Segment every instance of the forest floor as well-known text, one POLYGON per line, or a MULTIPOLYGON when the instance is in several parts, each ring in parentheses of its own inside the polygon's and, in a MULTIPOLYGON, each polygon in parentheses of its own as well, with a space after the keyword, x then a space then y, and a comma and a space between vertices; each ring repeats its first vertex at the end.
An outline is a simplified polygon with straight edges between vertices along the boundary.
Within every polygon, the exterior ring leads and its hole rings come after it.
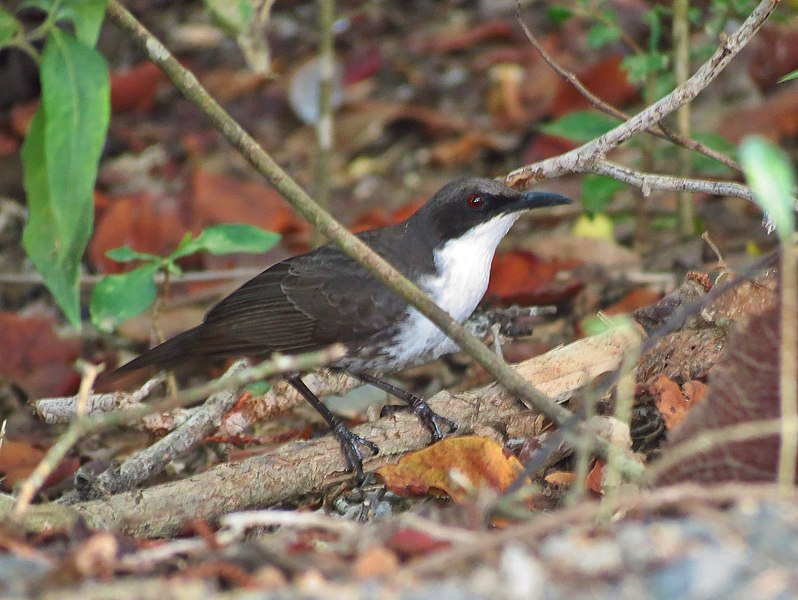
MULTIPOLYGON (((500 247, 475 329, 535 386, 588 422, 590 430, 619 449, 607 463, 574 442, 574 428, 559 428, 495 384, 488 372, 463 353, 394 376, 459 425, 457 434, 427 448, 428 435, 411 415, 378 416, 387 395, 325 371, 310 380, 355 431, 380 445, 363 484, 355 487, 321 419, 278 381, 268 390, 209 395, 207 401, 82 435, 48 475, 28 507, 14 507, 14 497, 78 411, 79 359, 117 367, 153 343, 195 325, 215 302, 269 265, 314 247, 313 230, 112 23, 104 24, 99 44, 112 72, 112 116, 95 192, 95 229, 85 257, 85 306, 98 277, 128 268, 105 254, 121 245, 163 256, 173 251, 186 232, 221 223, 249 223, 281 234, 281 242, 265 254, 197 255, 185 258, 156 309, 124 322, 112 333, 68 327, 19 245, 26 212, 19 150, 37 100, 37 69, 17 53, 0 52, 0 139, 0 419, 5 423, 0 456, 0 596, 49 598, 594 598, 792 598, 798 588, 798 494, 777 487, 780 330, 777 239, 766 230, 759 207, 742 198, 693 193, 695 236, 679 233, 676 192, 612 187, 594 175, 570 174, 536 184, 582 202, 522 217, 500 247), (607 195, 595 218, 585 216, 591 195, 607 195), (624 481, 621 469, 640 472, 624 481)), ((400 222, 446 182, 462 176, 503 177, 516 168, 561 154, 599 135, 589 118, 558 136, 541 129, 590 109, 590 103, 542 59, 518 25, 515 2, 418 1, 397 3, 338 2, 335 29, 337 72, 328 207, 353 232, 400 222)), ((257 74, 200 3, 130 0, 128 7, 312 197, 319 192, 316 129, 305 121, 316 112, 317 3, 276 2, 266 25, 270 73, 257 74)), ((750 134, 762 135, 798 156, 798 81, 776 82, 798 66, 798 20, 792 7, 783 5, 720 76, 691 105, 694 136, 730 152, 750 134)), ((551 55, 603 100, 633 115, 646 105, 658 76, 643 86, 630 82, 621 60, 651 42, 650 5, 640 0, 609 1, 623 35, 598 47, 592 42, 601 11, 552 22, 553 8, 523 3, 521 18, 551 55)), ((679 149, 656 138, 638 136, 612 152, 612 161, 668 175, 681 172, 679 149)), ((143 393, 83 396, 91 411, 141 407, 143 393)), ((743 181, 742 174, 700 155, 691 165, 694 177, 743 181)), ((694 27, 695 50, 717 45, 694 27)), ((209 368, 181 386, 221 375, 209 368)), ((746 17, 727 14, 730 32, 746 17)))

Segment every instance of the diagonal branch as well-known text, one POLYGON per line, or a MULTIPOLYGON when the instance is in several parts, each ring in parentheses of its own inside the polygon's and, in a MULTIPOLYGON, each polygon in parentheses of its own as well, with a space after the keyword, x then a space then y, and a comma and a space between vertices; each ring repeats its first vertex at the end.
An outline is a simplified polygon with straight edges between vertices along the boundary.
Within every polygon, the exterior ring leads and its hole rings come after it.
POLYGON ((715 79, 741 49, 746 46, 778 4, 780 0, 762 0, 736 32, 722 38, 720 46, 706 62, 684 84, 679 86, 669 94, 620 125, 601 136, 575 149, 561 155, 522 167, 509 173, 506 178, 506 183, 513 187, 522 187, 545 178, 551 178, 571 173, 592 171, 592 164, 601 160, 612 150, 635 135, 659 122, 682 105, 692 100, 715 79))
POLYGON ((534 388, 461 325, 455 321, 416 286, 316 204, 307 194, 276 162, 218 103, 201 85, 193 74, 184 68, 164 46, 117 0, 111 0, 108 5, 108 15, 117 26, 130 35, 132 39, 146 54, 151 61, 161 68, 183 94, 201 109, 232 146, 277 188, 288 202, 315 227, 367 270, 420 311, 470 355, 509 390, 519 396, 552 421, 562 425, 568 420, 570 413, 534 388))
MULTIPOLYGON (((517 16, 518 21, 529 41, 549 66, 558 74, 569 83, 596 108, 615 118, 625 121, 630 119, 629 115, 606 102, 588 89, 573 72, 567 69, 557 62, 554 58, 540 43, 525 23, 517 16)), ((647 133, 705 155, 742 174, 742 168, 740 164, 723 154, 693 139, 678 134, 669 130, 660 123, 655 123, 645 129, 647 133)))

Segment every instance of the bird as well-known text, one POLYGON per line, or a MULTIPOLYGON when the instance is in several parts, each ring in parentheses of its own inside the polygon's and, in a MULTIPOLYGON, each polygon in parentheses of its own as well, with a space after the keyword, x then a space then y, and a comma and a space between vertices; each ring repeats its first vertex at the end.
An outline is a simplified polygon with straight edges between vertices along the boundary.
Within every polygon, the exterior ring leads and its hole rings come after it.
MULTIPOLYGON (((342 371, 401 400, 437 441, 456 428, 456 424, 431 410, 424 399, 384 380, 383 376, 410 368, 459 350, 458 345, 422 314, 332 243, 306 253, 278 262, 239 287, 209 310, 202 323, 142 353, 110 374, 109 381, 130 372, 153 367, 165 369, 235 357, 266 357, 276 352, 288 355, 316 351, 337 342, 344 345, 347 355, 326 366, 342 371)), ((525 210, 573 203, 567 196, 543 191, 517 191, 496 180, 471 176, 447 183, 404 222, 359 233, 358 237, 426 293, 456 321, 463 323, 474 311, 487 290, 492 260, 498 244, 525 210)), ((348 469, 363 481, 363 448, 377 454, 377 445, 351 432, 306 386, 299 371, 282 375, 321 415, 340 444, 348 469)))

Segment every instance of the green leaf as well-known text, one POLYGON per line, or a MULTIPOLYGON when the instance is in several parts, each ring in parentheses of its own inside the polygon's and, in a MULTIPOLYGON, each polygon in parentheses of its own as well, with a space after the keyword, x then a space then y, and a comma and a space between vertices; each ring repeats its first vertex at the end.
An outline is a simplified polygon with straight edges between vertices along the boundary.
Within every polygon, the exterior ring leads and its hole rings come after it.
POLYGON ((246 253, 258 253, 266 251, 275 245, 280 240, 280 235, 273 232, 266 231, 258 227, 246 224, 221 224, 207 227, 194 239, 184 245, 181 241, 181 245, 169 258, 176 259, 198 251, 206 251, 216 255, 228 254, 237 252, 246 253))
POLYGON ((650 28, 650 32, 648 38, 648 47, 649 51, 655 51, 659 48, 661 39, 663 34, 662 16, 671 12, 672 11, 665 10, 658 6, 656 6, 642 14, 642 19, 650 28))
POLYGON ((93 208, 91 204, 75 207, 81 212, 79 220, 89 225, 77 229, 73 236, 62 237, 56 223, 52 205, 51 185, 46 168, 45 153, 45 118, 43 108, 41 106, 32 119, 22 150, 23 176, 28 206, 28 219, 23 232, 23 246, 28 256, 42 276, 46 285, 72 325, 77 328, 80 324, 79 291, 79 268, 81 256, 91 234, 91 223, 93 208))
POLYGON ((625 57, 621 62, 621 66, 627 73, 632 82, 641 83, 645 80, 648 75, 663 70, 668 67, 669 59, 667 54, 656 51, 652 51, 647 53, 625 57))
POLYGON ((604 134, 620 124, 619 120, 602 114, 590 111, 577 111, 566 115, 557 120, 542 126, 540 130, 545 133, 565 138, 578 143, 584 143, 604 134))
POLYGON ((77 38, 85 45, 92 47, 96 45, 100 30, 104 17, 108 2, 108 0, 65 0, 58 12, 58 16, 71 20, 74 24, 77 38))
POLYGON ((783 244, 792 244, 795 227, 795 209, 793 195, 796 183, 794 170, 787 155, 780 149, 759 136, 752 136, 744 139, 740 146, 740 158, 746 178, 754 194, 754 198, 773 224, 783 244))
POLYGON ((584 210, 590 215, 594 215, 603 212, 606 206, 612 198, 617 192, 625 187, 625 184, 609 177, 592 174, 584 176, 582 186, 581 203, 584 210))
POLYGON ((47 175, 50 182, 51 208, 60 239, 73 238, 79 229, 91 228, 91 211, 87 212, 90 219, 85 220, 87 206, 91 207, 98 163, 108 127, 110 99, 108 74, 104 59, 97 51, 80 43, 71 35, 56 29, 51 33, 42 54, 41 70, 42 90, 42 104, 46 118, 45 127, 45 155, 47 175))
POLYGON ((599 48, 607 44, 615 41, 619 39, 621 35, 621 31, 616 25, 608 25, 604 23, 595 23, 590 28, 587 34, 587 43, 592 48, 599 48))
POLYGON ((19 21, 9 12, 2 8, 0 8, 0 48, 5 46, 11 41, 21 28, 19 21))
POLYGON ((556 26, 560 26, 573 16, 573 11, 567 7, 562 5, 551 5, 546 8, 546 13, 550 21, 556 26))
POLYGON ((191 232, 187 232, 182 238, 175 250, 169 255, 168 260, 171 262, 180 258, 193 254, 202 250, 201 245, 197 243, 197 240, 192 236, 191 232))
POLYGON ((158 264, 147 264, 123 274, 105 276, 96 286, 93 291, 90 303, 90 313, 92 322, 95 326, 104 331, 111 331, 120 323, 145 311, 152 304, 156 297, 156 286, 154 280, 154 276, 158 269, 158 264))
POLYGON ((798 70, 796 70, 782 77, 778 80, 778 83, 782 83, 788 81, 798 78, 798 70))
POLYGON ((581 324, 583 329, 588 336, 593 336, 601 334, 611 330, 626 328, 631 328, 634 326, 631 318, 627 315, 612 315, 614 316, 603 315, 602 319, 596 316, 585 317, 581 324))
POLYGON ((215 22, 230 35, 234 37, 240 33, 247 30, 255 14, 252 3, 246 0, 204 0, 205 5, 215 22))
POLYGON ((72 325, 78 327, 80 322, 78 284, 79 264, 91 233, 93 217, 93 188, 109 115, 109 85, 104 60, 96 51, 81 44, 70 35, 55 28, 48 39, 41 60, 42 103, 33 120, 22 152, 25 186, 28 197, 29 216, 23 235, 23 246, 72 325))
POLYGON ((128 246, 126 246, 108 250, 105 254, 107 257, 119 262, 129 262, 134 260, 157 261, 162 260, 158 256, 151 254, 136 251, 128 246))
POLYGON ((67 20, 73 22, 78 40, 87 46, 95 47, 108 2, 108 0, 27 0, 21 4, 21 8, 35 7, 52 14, 56 21, 67 20))

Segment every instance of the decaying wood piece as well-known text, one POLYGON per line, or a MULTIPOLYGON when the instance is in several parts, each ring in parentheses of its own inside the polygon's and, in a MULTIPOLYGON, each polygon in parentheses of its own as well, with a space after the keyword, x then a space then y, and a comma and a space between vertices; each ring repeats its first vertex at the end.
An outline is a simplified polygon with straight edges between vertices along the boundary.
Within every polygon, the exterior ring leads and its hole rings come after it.
MULTIPOLYGON (((329 474, 343 471, 345 465, 337 441, 329 435, 315 440, 290 442, 270 452, 235 463, 223 464, 185 479, 62 508, 63 512, 54 511, 52 505, 32 506, 24 524, 35 530, 71 523, 78 514, 92 527, 118 530, 134 536, 158 537, 172 534, 190 519, 201 518, 213 520, 226 513, 247 508, 269 506, 299 495, 320 490, 340 476, 329 474)), ((601 373, 618 367, 625 351, 639 343, 640 337, 629 329, 611 331, 595 337, 583 339, 517 365, 519 372, 550 396, 562 399, 601 373)), ((472 433, 475 428, 487 425, 501 426, 521 409, 519 402, 496 383, 455 396, 443 390, 428 401, 435 411, 458 422, 458 434, 472 433)), ((367 468, 372 469, 394 456, 423 447, 429 443, 429 435, 414 416, 402 413, 354 428, 354 433, 378 443, 381 456, 366 462, 367 468)), ((10 510, 9 496, 0 496, 0 518, 10 510)))
MULTIPOLYGON (((148 381, 133 393, 123 392, 118 392, 95 394, 90 394, 87 398, 83 414, 88 415, 104 414, 116 410, 122 410, 137 406, 149 396, 165 379, 165 374, 159 374, 148 381)), ((37 415, 48 424, 68 423, 75 417, 77 410, 78 396, 69 396, 66 397, 45 398, 35 401, 34 405, 37 415)))

